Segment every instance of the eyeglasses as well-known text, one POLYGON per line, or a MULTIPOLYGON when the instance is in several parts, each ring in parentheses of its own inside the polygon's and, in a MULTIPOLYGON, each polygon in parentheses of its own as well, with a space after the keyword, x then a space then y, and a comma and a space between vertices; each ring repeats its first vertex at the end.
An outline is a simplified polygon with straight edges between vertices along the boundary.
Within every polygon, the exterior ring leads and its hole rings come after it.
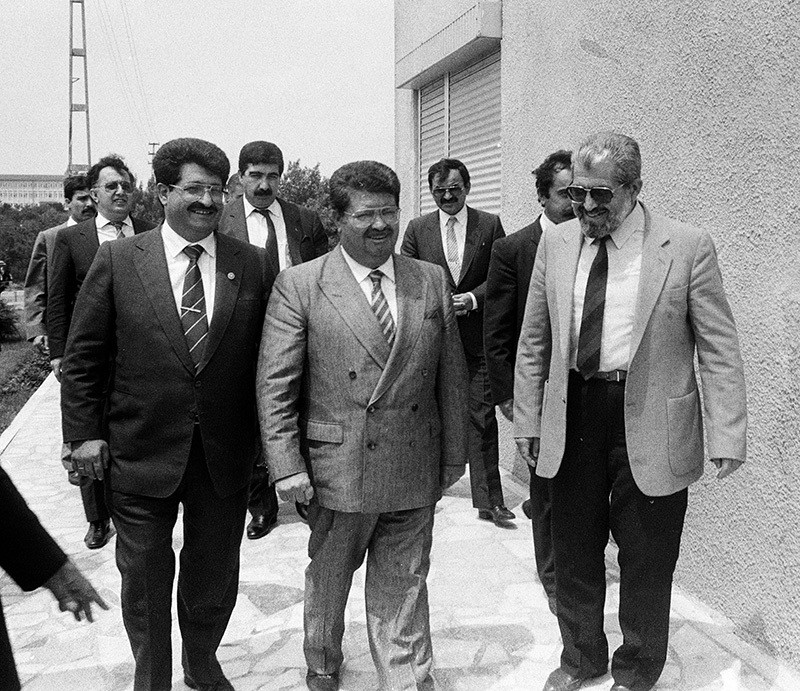
POLYGON ((348 212, 342 212, 346 215, 351 217, 355 225, 366 228, 374 223, 379 215, 385 224, 392 225, 398 222, 400 209, 397 207, 383 207, 381 208, 361 210, 352 213, 348 212))
POLYGON ((167 187, 175 188, 181 191, 185 198, 193 200, 201 200, 207 192, 213 201, 220 202, 228 188, 216 185, 190 184, 182 187, 182 186, 172 184, 167 187))
POLYGON ((454 186, 442 187, 432 187, 432 194, 435 196, 441 196, 448 192, 452 195, 456 196, 465 190, 462 185, 452 185, 454 186))
POLYGON ((581 203, 586 200, 587 195, 591 197, 595 203, 603 205, 608 204, 613 198, 616 190, 626 186, 626 182, 614 188, 600 186, 589 188, 576 185, 571 185, 565 188, 567 193, 572 202, 581 203))
MULTIPOLYGON (((102 185, 102 189, 104 189, 107 193, 111 194, 115 193, 117 189, 121 189, 125 193, 130 193, 133 191, 133 187, 130 183, 122 181, 115 182, 110 182, 102 185)), ((97 186, 93 189, 99 189, 97 186)))

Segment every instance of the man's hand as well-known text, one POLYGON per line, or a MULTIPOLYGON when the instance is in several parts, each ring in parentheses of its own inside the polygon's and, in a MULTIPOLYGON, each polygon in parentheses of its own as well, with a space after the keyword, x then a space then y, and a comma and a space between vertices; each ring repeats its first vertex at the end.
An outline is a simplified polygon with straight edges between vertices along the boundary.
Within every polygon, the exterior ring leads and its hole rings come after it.
POLYGON ((94 439, 71 443, 71 468, 81 475, 103 481, 105 470, 108 466, 110 456, 107 441, 98 439, 94 439))
POLYGON ((508 421, 513 422, 513 408, 514 402, 512 397, 498 404, 497 408, 498 407, 503 415, 508 421))
POLYGON ((472 300, 469 294, 457 294, 452 296, 452 301, 456 316, 462 316, 472 309, 472 300))
POLYGON ((540 444, 540 439, 537 437, 526 438, 528 437, 522 437, 514 439, 520 455, 531 468, 535 468, 538 460, 540 444))
POLYGON ((443 491, 446 490, 458 481, 465 473, 465 466, 458 465, 460 466, 444 466, 441 475, 441 487, 443 491))
POLYGON ((59 604, 60 611, 71 611, 77 621, 81 621, 83 612, 90 623, 94 621, 91 608, 93 602, 103 609, 108 610, 108 606, 95 590, 91 584, 68 558, 62 567, 43 585, 52 592, 59 604))
POLYGON ((294 501, 299 504, 308 504, 314 495, 314 490, 307 472, 301 472, 276 481, 275 486, 278 494, 283 501, 294 501))
POLYGON ((52 370, 56 378, 60 382, 61 380, 61 368, 62 358, 53 358, 50 362, 52 370))
POLYGON ((39 348, 39 350, 45 354, 49 352, 49 342, 47 334, 41 334, 36 336, 35 336, 32 342, 35 347, 39 348))
POLYGON ((711 460, 718 469, 717 479, 721 480, 733 473, 742 465, 742 461, 728 458, 716 458, 711 460))

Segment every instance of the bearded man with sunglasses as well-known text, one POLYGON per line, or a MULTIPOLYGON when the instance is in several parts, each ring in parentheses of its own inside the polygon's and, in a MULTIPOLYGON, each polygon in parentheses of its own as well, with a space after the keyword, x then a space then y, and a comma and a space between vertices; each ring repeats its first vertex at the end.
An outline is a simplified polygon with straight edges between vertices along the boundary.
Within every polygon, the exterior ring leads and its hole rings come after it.
POLYGON ((709 454, 720 480, 736 470, 745 459, 747 419, 743 368, 733 316, 726 297, 712 239, 708 233, 655 214, 637 198, 642 187, 640 151, 635 139, 608 131, 589 137, 573 153, 573 180, 567 189, 578 217, 542 237, 533 273, 517 353, 514 390, 514 432, 519 452, 541 477, 552 478, 552 532, 555 562, 557 613, 563 644, 560 667, 549 675, 544 691, 570 691, 608 671, 608 644, 603 628, 606 584, 604 554, 610 531, 619 547, 620 583, 619 621, 624 640, 610 662, 615 691, 652 689, 662 672, 667 652, 671 588, 687 504, 687 487, 704 473, 703 423, 705 419, 709 454), (702 412, 694 365, 696 354, 703 388, 702 412))
MULTIPOLYGON (((134 201, 135 178, 122 159, 111 153, 90 167, 86 175, 86 183, 97 213, 83 222, 59 230, 55 238, 52 255, 52 269, 48 270, 46 322, 51 366, 57 379, 61 379, 61 365, 77 295, 101 244, 150 230, 154 225, 138 219, 132 219, 129 214, 134 201)), ((113 534, 101 480, 75 476, 72 470, 71 481, 79 483, 85 515, 90 527, 83 541, 90 550, 103 547, 113 534)), ((62 461, 69 472, 73 469, 70 461, 66 458, 62 461)))

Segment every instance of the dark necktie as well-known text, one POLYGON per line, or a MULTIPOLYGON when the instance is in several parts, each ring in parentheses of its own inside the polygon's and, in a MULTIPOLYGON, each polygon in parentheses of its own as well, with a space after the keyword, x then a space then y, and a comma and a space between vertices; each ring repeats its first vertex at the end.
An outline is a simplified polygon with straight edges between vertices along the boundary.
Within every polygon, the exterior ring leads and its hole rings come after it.
POLYGON ((272 262, 276 272, 280 270, 278 247, 276 231, 274 223, 272 219, 272 215, 268 208, 255 208, 255 211, 264 216, 266 220, 268 228, 268 232, 265 247, 268 259, 272 262))
POLYGON ((205 345, 205 341, 208 331, 208 323, 203 286, 198 260, 203 252, 203 247, 195 244, 186 246, 183 251, 189 258, 189 263, 185 275, 181 305, 181 320, 188 347, 195 366, 201 361, 205 345))
POLYGON ((390 346, 393 344, 395 332, 395 326, 389 306, 381 287, 381 280, 384 274, 377 269, 370 272, 369 277, 372 281, 371 306, 377 318, 385 337, 390 346))
POLYGON ((606 236, 592 241, 599 245, 597 253, 592 263, 588 277, 584 300, 581 322, 576 366, 586 381, 596 375, 599 370, 602 333, 608 270, 607 240, 611 236, 606 236))
POLYGON ((116 239, 124 238, 124 222, 120 221, 111 222, 111 226, 112 224, 116 230, 116 239))

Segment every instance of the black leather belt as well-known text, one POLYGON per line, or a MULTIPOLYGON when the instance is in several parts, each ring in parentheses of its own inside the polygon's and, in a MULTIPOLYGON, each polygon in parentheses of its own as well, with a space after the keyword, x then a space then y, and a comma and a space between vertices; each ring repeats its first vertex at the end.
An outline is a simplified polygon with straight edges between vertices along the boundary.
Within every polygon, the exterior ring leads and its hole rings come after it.
POLYGON ((627 371, 623 370, 611 370, 613 371, 602 372, 598 372, 591 378, 595 379, 599 379, 612 382, 622 382, 626 380, 627 376, 627 371))

